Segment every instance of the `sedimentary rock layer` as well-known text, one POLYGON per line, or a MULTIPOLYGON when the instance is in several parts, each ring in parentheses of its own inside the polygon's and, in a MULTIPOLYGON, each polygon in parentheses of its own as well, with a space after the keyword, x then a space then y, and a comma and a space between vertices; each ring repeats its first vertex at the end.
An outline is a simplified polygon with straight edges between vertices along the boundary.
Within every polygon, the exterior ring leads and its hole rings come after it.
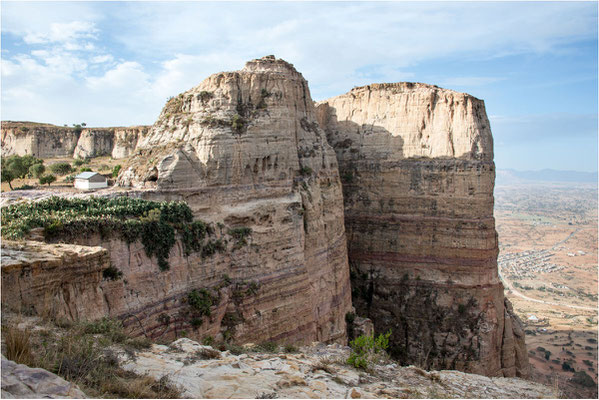
POLYGON ((529 372, 523 332, 519 321, 504 303, 503 287, 498 277, 496 260, 498 251, 493 212, 494 163, 491 133, 483 102, 471 96, 422 84, 378 84, 356 88, 348 93, 322 102, 318 107, 319 121, 336 152, 343 184, 346 226, 352 281, 353 302, 359 314, 371 317, 379 333, 392 328, 391 353, 405 363, 417 363, 428 368, 455 369, 492 376, 524 376, 529 372))
POLYGON ((145 126, 106 128, 77 128, 61 127, 49 124, 3 121, 1 126, 2 156, 19 155, 31 155, 41 158, 66 157, 75 157, 82 158, 109 155, 115 158, 125 158, 132 154, 137 145, 138 140, 148 131, 149 127, 145 126))
POLYGON ((289 64, 272 56, 246 63, 244 70, 212 75, 198 86, 170 100, 147 136, 141 140, 135 154, 124 166, 118 180, 121 186, 145 187, 142 191, 130 191, 127 195, 139 195, 148 200, 185 200, 192 209, 195 217, 213 225, 214 235, 226 246, 214 254, 186 254, 180 241, 172 248, 169 259, 170 271, 160 271, 154 258, 149 260, 140 242, 128 244, 118 237, 81 237, 73 239, 79 244, 102 246, 108 250, 112 266, 124 274, 119 279, 96 282, 102 303, 97 309, 108 315, 120 317, 130 329, 153 337, 175 335, 184 330, 188 336, 232 339, 238 342, 274 340, 281 342, 346 341, 345 314, 352 308, 341 187, 335 154, 315 120, 315 111, 305 79, 289 64), (200 306, 211 303, 209 315, 194 316, 190 303, 200 306), (245 232, 243 241, 234 238, 236 233, 245 232))

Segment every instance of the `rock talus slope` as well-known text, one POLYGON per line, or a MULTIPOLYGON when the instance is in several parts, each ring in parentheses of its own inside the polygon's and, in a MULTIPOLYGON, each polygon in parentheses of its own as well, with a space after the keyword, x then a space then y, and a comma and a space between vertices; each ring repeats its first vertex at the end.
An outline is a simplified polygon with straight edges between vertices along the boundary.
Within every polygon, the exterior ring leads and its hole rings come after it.
MULTIPOLYGON (((118 317, 135 333, 164 338, 185 334, 198 339, 207 336, 241 342, 274 340, 282 343, 346 341, 345 315, 351 308, 351 294, 344 225, 342 195, 335 154, 315 120, 315 111, 305 79, 289 64, 272 56, 248 62, 243 70, 212 75, 198 86, 170 100, 155 124, 139 144, 135 154, 124 167, 118 179, 120 185, 145 187, 126 194, 150 200, 185 200, 196 217, 212 225, 210 248, 187 254, 179 240, 168 255, 170 270, 161 272, 154 257, 149 259, 141 242, 127 243, 121 238, 95 235, 70 238, 80 245, 101 246, 108 250, 111 265, 123 273, 119 279, 107 279, 96 266, 89 268, 82 284, 73 285, 68 282, 51 287, 29 275, 10 274, 20 285, 7 295, 17 304, 25 292, 34 291, 45 296, 58 296, 68 303, 63 309, 78 309, 72 296, 66 298, 62 293, 72 291, 75 298, 89 296, 92 306, 72 318, 95 318, 97 313, 118 317), (202 318, 193 315, 192 300, 199 308, 210 305, 202 318)), ((29 270, 31 261, 15 254, 12 269, 29 270)), ((36 300, 31 300, 36 311, 45 307, 36 300)))
POLYGON ((378 332, 392 329, 391 352, 401 361, 438 369, 455 369, 492 376, 527 376, 529 370, 522 326, 504 297, 497 270, 498 245, 493 214, 494 163, 492 137, 483 102, 469 95, 422 84, 377 84, 356 88, 346 94, 321 102, 318 107, 319 121, 336 152, 343 184, 346 228, 352 280, 352 297, 359 314, 371 317, 378 332))

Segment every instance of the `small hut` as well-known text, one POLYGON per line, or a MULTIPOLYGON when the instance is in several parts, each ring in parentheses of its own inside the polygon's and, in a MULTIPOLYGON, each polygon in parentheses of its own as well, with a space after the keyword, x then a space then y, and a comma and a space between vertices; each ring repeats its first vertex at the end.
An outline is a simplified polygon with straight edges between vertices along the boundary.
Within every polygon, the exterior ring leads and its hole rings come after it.
POLYGON ((95 172, 83 172, 76 176, 75 175, 74 184, 74 188, 86 190, 104 188, 108 186, 107 179, 99 173, 95 172))

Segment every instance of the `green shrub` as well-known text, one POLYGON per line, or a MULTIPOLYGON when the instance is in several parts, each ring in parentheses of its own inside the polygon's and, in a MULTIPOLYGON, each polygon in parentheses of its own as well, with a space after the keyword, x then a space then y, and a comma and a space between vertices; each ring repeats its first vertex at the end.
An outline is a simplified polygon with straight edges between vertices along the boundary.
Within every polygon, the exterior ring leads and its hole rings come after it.
POLYGON ((187 297, 187 301, 190 307, 194 310, 198 312, 200 316, 211 316, 211 308, 217 300, 207 289, 203 288, 198 290, 195 289, 190 292, 187 297))
POLYGON ((231 122, 231 126, 234 132, 240 134, 242 131, 244 127, 246 122, 242 116, 238 114, 235 114, 232 119, 231 122))
POLYGON ((85 172, 93 172, 91 168, 89 167, 81 167, 79 170, 80 173, 85 172))
POLYGON ((78 167, 85 164, 89 164, 90 160, 89 158, 85 158, 81 159, 82 158, 76 158, 72 163, 74 167, 78 167))
POLYGON ((237 227, 239 228, 235 228, 229 229, 228 234, 233 237, 236 241, 237 246, 239 247, 247 245, 247 241, 246 238, 251 235, 252 231, 252 229, 248 227, 237 227))
POLYGON ((120 270, 111 265, 111 266, 103 270, 103 277, 104 279, 113 280, 117 280, 121 278, 123 274, 120 270))
POLYGON ((29 169, 29 173, 32 177, 37 179, 38 178, 43 175, 46 169, 44 165, 42 164, 33 164, 29 169))
POLYGON ((204 103, 213 98, 213 93, 208 91, 201 91, 198 95, 197 97, 204 103))
POLYGON ((38 202, 15 204, 2 209, 2 237, 9 239, 23 239, 32 228, 41 227, 45 228, 45 236, 50 240, 57 238, 67 240, 97 234, 107 237, 115 234, 130 243, 140 239, 148 256, 157 258, 159 266, 162 270, 168 269, 168 257, 178 235, 180 235, 186 252, 201 250, 202 256, 211 255, 226 248, 220 240, 213 240, 203 245, 204 236, 214 233, 206 224, 200 221, 193 221, 192 211, 185 202, 156 202, 124 197, 110 199, 93 197, 82 199, 68 199, 53 197, 38 202), (190 236, 189 231, 196 233, 190 236))
POLYGON ((118 177, 118 175, 122 167, 120 164, 118 164, 113 168, 112 173, 112 177, 114 178, 118 177))
POLYGON ((57 180, 56 176, 51 174, 46 175, 40 176, 38 180, 40 184, 48 184, 48 187, 49 185, 57 180))
POLYGON ((597 385, 594 381, 586 372, 581 370, 574 373, 574 376, 571 378, 572 382, 579 384, 585 387, 595 387, 595 389, 597 385))
POLYGON ((351 351, 347 363, 359 369, 368 369, 372 364, 377 362, 384 356, 389 345, 389 338, 391 334, 391 329, 385 334, 381 334, 376 338, 372 335, 362 335, 350 342, 351 351))
POLYGON ((65 175, 71 172, 72 168, 70 164, 65 162, 58 162, 60 163, 56 163, 49 166, 51 172, 60 176, 65 175))
POLYGON ((14 188, 15 191, 24 190, 28 190, 35 189, 35 187, 30 185, 29 185, 26 184, 19 187, 14 188))
POLYGON ((307 176, 312 174, 313 170, 310 167, 306 166, 302 166, 300 170, 301 175, 307 176))

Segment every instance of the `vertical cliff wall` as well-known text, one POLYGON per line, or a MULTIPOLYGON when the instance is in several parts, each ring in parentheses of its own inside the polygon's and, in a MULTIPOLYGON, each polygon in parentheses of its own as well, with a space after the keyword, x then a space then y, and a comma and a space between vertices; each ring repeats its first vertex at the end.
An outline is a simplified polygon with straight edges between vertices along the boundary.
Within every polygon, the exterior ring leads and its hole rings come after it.
POLYGON ((483 102, 471 96, 422 84, 378 84, 356 88, 348 93, 322 102, 318 107, 319 120, 336 152, 343 184, 346 226, 352 281, 353 301, 360 315, 371 317, 379 333, 392 328, 392 354, 403 362, 420 364, 430 368, 454 369, 494 376, 523 376, 529 373, 523 330, 503 295, 503 287, 498 277, 496 260, 498 251, 493 212, 494 165, 491 133, 483 102))
MULTIPOLYGON (((289 64, 272 56, 246 63, 244 70, 214 74, 198 86, 169 100, 149 134, 140 141, 135 155, 124 166, 118 180, 119 185, 145 188, 145 199, 179 199, 187 202, 197 218, 221 225, 223 230, 251 228, 251 248, 236 249, 216 269, 233 279, 260 282, 262 296, 250 312, 242 311, 244 322, 236 331, 239 338, 248 337, 249 326, 262 334, 262 339, 288 337, 303 341, 345 341, 345 314, 352 308, 343 213, 342 194, 335 154, 316 122, 314 106, 305 79, 289 64)), ((206 268, 200 263, 192 268, 206 268)))
POLYGON ((115 158, 124 158, 130 156, 136 148, 138 140, 150 129, 146 126, 121 127, 113 128, 85 128, 79 129, 68 127, 61 127, 53 125, 28 122, 19 122, 3 121, 1 128, 1 144, 2 156, 21 155, 29 154, 41 158, 68 157, 82 158, 109 155, 115 158))

